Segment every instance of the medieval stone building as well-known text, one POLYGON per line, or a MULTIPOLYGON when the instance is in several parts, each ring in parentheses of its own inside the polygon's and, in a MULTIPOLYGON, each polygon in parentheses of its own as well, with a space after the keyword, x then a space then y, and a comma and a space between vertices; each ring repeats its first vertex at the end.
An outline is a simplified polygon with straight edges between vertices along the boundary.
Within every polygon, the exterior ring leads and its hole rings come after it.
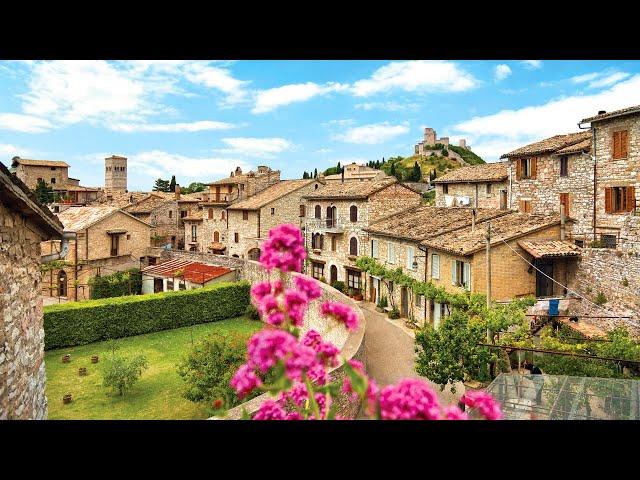
POLYGON ((115 192, 127 192, 127 157, 113 155, 110 157, 105 158, 105 178, 104 189, 107 194, 115 192))
POLYGON ((47 399, 45 393, 46 374, 44 360, 44 338, 42 300, 40 295, 41 281, 40 269, 41 257, 41 241, 63 238, 63 227, 53 213, 39 203, 27 185, 10 173, 4 165, 0 162, 0 277, 2 281, 0 288, 0 419, 47 419, 47 399))
POLYGON ((508 208, 508 162, 498 162, 464 167, 456 169, 432 181, 436 188, 436 198, 435 205, 439 207, 466 206, 474 208, 491 208, 504 210, 508 208))
MULTIPOLYGON (((437 138, 436 131, 432 128, 424 128, 424 139, 420 142, 415 145, 414 150, 414 154, 425 156, 430 154, 432 150, 428 147, 432 147, 438 144, 442 145, 445 147, 449 147, 449 137, 445 137, 437 138)), ((459 139, 459 146, 463 148, 470 149, 466 144, 466 139, 459 139)))

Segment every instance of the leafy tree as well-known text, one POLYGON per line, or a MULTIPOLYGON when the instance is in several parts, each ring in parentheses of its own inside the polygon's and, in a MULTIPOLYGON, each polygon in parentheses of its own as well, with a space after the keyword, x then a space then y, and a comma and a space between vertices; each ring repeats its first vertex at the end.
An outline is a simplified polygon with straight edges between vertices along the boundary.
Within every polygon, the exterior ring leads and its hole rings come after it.
POLYGON ((54 198, 53 189, 51 186, 47 185, 43 179, 39 179, 36 186, 34 192, 39 202, 45 204, 53 202, 54 198))
POLYGON ((103 387, 110 388, 121 396, 128 390, 138 381, 144 370, 148 368, 148 362, 145 356, 141 355, 137 355, 130 359, 116 355, 114 351, 111 358, 105 362, 102 372, 103 376, 103 387))
POLYGON ((206 190, 207 190, 207 186, 203 183, 199 182, 192 182, 186 187, 181 187, 181 193, 187 194, 189 193, 193 193, 202 192, 206 190))
POLYGON ((308 174, 305 170, 303 173, 303 177, 301 178, 306 179, 310 178, 308 176, 308 174))
POLYGON ((169 192, 170 190, 170 181, 161 179, 162 178, 158 178, 155 182, 154 186, 152 190, 154 191, 165 192, 169 192))
POLYGON ((442 153, 442 156, 447 157, 448 157, 449 154, 447 149, 445 148, 444 148, 441 153, 442 153))

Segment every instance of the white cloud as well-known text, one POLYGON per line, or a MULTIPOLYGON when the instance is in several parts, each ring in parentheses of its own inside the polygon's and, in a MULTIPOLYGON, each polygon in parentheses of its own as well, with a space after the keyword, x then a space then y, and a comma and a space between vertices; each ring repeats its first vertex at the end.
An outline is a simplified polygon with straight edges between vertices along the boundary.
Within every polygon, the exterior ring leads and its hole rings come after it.
POLYGON ((127 132, 193 132, 213 130, 224 130, 234 128, 237 126, 230 123, 214 121, 197 121, 193 122, 188 122, 168 124, 127 123, 120 123, 109 125, 109 128, 116 131, 127 132))
POLYGON ((500 64, 495 67, 495 69, 494 76, 495 80, 500 81, 508 77, 512 73, 511 69, 508 65, 504 64, 500 64))
POLYGON ((355 105, 355 109, 360 109, 366 111, 377 110, 381 110, 393 112, 400 111, 414 111, 418 109, 419 105, 415 103, 403 103, 391 101, 387 102, 374 102, 360 103, 355 105))
POLYGON ((219 149, 215 150, 220 153, 233 154, 244 156, 252 156, 266 158, 272 158, 279 153, 290 150, 294 147, 293 143, 286 139, 276 137, 270 138, 233 137, 235 138, 223 138, 221 141, 231 148, 219 149))
POLYGON ((485 151, 489 156, 486 160, 494 159, 514 148, 555 135, 578 131, 577 123, 582 119, 594 115, 601 109, 611 111, 640 103, 640 75, 635 75, 625 81, 618 83, 607 90, 589 95, 578 95, 558 98, 541 105, 530 106, 515 110, 506 110, 490 115, 475 117, 455 125, 453 134, 465 136, 476 152, 485 151))
POLYGON ((334 135, 334 138, 343 142, 359 144, 378 144, 383 143, 397 136, 409 132, 409 126, 407 122, 400 125, 394 125, 384 122, 385 123, 372 124, 356 127, 349 129, 343 134, 334 135))
POLYGON ((210 65, 203 62, 194 62, 188 63, 184 69, 185 78, 192 83, 198 84, 224 92, 227 96, 224 103, 230 105, 241 103, 247 99, 247 93, 246 88, 250 82, 234 78, 228 69, 217 66, 210 65))
POLYGON ((542 68, 542 61, 540 60, 526 60, 522 61, 522 63, 525 67, 525 68, 532 69, 537 69, 542 68))
MULTIPOLYGON (((11 158, 14 156, 23 156, 30 155, 30 150, 9 144, 0 144, 0 156, 4 157, 7 156, 11 158)), ((8 164, 2 159, 3 163, 8 164)))
POLYGON ((34 116, 12 113, 0 113, 0 129, 29 133, 39 133, 44 132, 52 128, 52 124, 48 120, 34 116))
POLYGON ((612 71, 608 70, 603 72, 595 72, 572 77, 570 78, 571 82, 577 84, 588 83, 588 88, 599 88, 608 87, 627 79, 632 75, 628 73, 612 71))
POLYGON ((421 61, 392 62, 376 70, 370 78, 357 81, 353 84, 352 89, 353 94, 359 97, 367 96, 396 89, 412 92, 454 92, 467 90, 475 87, 479 82, 469 73, 460 68, 456 63, 444 61, 421 61))
POLYGON ((333 92, 346 90, 347 86, 339 83, 329 83, 325 85, 320 85, 313 82, 309 82, 301 84, 291 84, 256 92, 255 105, 251 112, 256 114, 269 112, 279 107, 293 103, 305 101, 317 96, 324 95, 333 92))
POLYGON ((592 72, 594 73, 590 73, 576 76, 570 78, 571 82, 579 84, 579 83, 583 83, 592 81, 597 78, 601 74, 598 72, 592 72))

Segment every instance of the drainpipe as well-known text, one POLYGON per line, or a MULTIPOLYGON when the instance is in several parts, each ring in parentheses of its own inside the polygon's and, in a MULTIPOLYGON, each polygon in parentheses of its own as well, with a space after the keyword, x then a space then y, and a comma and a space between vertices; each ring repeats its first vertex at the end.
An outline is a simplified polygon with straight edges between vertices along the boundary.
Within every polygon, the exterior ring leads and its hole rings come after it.
POLYGON ((57 260, 64 259, 67 255, 69 251, 69 240, 76 240, 76 233, 72 232, 64 232, 61 243, 61 248, 60 252, 41 256, 41 262, 45 263, 57 260))

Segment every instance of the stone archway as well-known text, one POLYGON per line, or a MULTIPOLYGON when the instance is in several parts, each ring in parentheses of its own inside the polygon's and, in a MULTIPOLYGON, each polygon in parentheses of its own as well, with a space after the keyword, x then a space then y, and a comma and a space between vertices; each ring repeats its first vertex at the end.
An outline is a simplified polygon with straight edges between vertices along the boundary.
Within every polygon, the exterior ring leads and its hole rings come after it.
POLYGON ((247 252, 247 256, 249 260, 259 261, 261 252, 259 248, 252 248, 247 252))

